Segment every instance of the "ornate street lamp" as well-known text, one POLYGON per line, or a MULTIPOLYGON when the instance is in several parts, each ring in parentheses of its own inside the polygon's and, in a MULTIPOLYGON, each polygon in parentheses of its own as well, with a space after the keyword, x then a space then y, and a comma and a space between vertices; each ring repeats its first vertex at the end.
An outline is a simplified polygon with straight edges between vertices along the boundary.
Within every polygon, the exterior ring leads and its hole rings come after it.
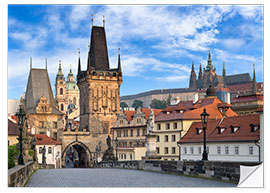
POLYGON ((118 141, 117 136, 115 140, 116 150, 116 161, 118 161, 118 151, 117 153, 118 145, 118 141))
POLYGON ((20 133, 19 138, 19 146, 20 150, 19 148, 20 151, 18 161, 18 165, 24 165, 23 156, 22 141, 23 140, 22 136, 22 132, 25 119, 25 115, 24 111, 22 107, 22 106, 21 104, 19 110, 15 115, 17 116, 19 128, 20 133))
POLYGON ((207 113, 205 107, 204 110, 202 114, 201 115, 201 120, 203 128, 204 134, 204 148, 202 156, 202 160, 208 160, 208 153, 206 151, 206 131, 207 125, 209 114, 207 113))

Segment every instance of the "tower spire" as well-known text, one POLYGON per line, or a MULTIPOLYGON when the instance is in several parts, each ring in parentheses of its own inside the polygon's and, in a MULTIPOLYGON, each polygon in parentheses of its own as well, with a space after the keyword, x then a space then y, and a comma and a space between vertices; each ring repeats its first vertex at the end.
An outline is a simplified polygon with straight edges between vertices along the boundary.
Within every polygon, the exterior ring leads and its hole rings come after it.
POLYGON ((120 46, 118 49, 118 72, 121 73, 121 67, 120 54, 120 46))
POLYGON ((77 74, 79 75, 81 72, 81 68, 80 55, 80 48, 78 48, 78 70, 77 74))
POLYGON ((45 58, 45 69, 47 69, 47 58, 45 58))
POLYGON ((194 69, 194 61, 192 61, 192 72, 196 71, 194 69))
POLYGON ((105 29, 105 16, 103 14, 103 26, 105 29))
POLYGON ((253 81, 252 88, 252 92, 255 93, 257 92, 257 84, 256 79, 255 66, 255 62, 253 65, 253 81))
POLYGON ((30 57, 30 69, 32 69, 32 57, 30 57))
POLYGON ((208 62, 206 69, 208 70, 212 69, 213 66, 212 65, 211 55, 210 48, 209 49, 208 62))
POLYGON ((93 21, 94 21, 93 17, 93 13, 91 14, 92 18, 91 20, 92 22, 92 27, 93 25, 93 21))
POLYGON ((223 61, 223 71, 222 74, 224 78, 226 75, 225 65, 225 61, 223 61))

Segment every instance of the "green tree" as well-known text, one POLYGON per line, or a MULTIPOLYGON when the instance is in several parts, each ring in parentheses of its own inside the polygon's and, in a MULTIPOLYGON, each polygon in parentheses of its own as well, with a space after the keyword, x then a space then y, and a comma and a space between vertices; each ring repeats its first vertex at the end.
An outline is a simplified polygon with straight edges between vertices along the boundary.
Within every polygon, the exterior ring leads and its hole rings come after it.
POLYGON ((10 145, 12 146, 8 146, 8 169, 13 168, 11 167, 15 167, 15 163, 14 161, 18 154, 18 151, 16 145, 10 145))
POLYGON ((150 105, 151 108, 158 109, 164 109, 167 105, 167 101, 163 100, 153 99, 150 105))
POLYGON ((136 109, 139 107, 143 107, 143 101, 139 100, 137 100, 137 99, 133 101, 132 107, 136 109))
POLYGON ((126 106, 127 107, 129 106, 125 103, 127 102, 122 102, 121 101, 120 106, 123 110, 126 106))
POLYGON ((172 96, 171 97, 170 93, 167 99, 167 105, 170 105, 171 100, 172 96))

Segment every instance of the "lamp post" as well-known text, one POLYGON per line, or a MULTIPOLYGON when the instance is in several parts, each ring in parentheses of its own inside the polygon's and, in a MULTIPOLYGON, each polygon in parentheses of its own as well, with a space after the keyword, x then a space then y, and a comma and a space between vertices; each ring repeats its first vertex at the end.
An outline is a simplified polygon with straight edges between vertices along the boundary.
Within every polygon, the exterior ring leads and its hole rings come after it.
POLYGON ((202 156, 202 160, 206 161, 207 159, 208 161, 208 153, 206 151, 206 131, 207 125, 209 114, 207 113, 205 107, 204 110, 202 114, 201 115, 201 120, 203 128, 204 134, 204 148, 202 156))
POLYGON ((16 115, 18 119, 18 123, 20 127, 19 128, 20 133, 19 138, 19 147, 20 149, 19 148, 20 153, 19 151, 18 165, 24 165, 23 155, 22 142, 23 139, 22 134, 23 127, 25 119, 25 115, 24 111, 22 107, 22 106, 21 104, 19 110, 16 114, 16 115))
POLYGON ((116 161, 118 161, 118 151, 117 153, 118 145, 118 141, 117 136, 115 140, 116 150, 116 161))

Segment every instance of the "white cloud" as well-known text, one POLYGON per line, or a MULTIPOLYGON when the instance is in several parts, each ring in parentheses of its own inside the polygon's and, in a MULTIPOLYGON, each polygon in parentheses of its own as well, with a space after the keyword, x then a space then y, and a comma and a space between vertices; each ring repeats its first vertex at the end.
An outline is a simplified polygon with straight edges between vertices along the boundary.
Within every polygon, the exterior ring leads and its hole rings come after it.
POLYGON ((70 21, 69 20, 72 31, 73 30, 78 29, 76 28, 80 25, 81 21, 87 18, 89 18, 89 22, 90 20, 90 7, 88 6, 82 5, 78 5, 76 6, 72 6, 72 9, 70 15, 70 19, 69 17, 70 21))
POLYGON ((188 79, 190 77, 186 75, 184 76, 178 76, 180 75, 176 76, 178 75, 174 76, 160 77, 156 78, 156 80, 170 82, 182 82, 188 79))
POLYGON ((240 55, 229 53, 223 50, 218 49, 214 49, 214 50, 216 57, 217 58, 218 58, 222 60, 231 61, 235 61, 235 60, 251 62, 258 63, 256 62, 260 61, 260 59, 253 56, 248 55, 244 55, 240 54, 240 55))
POLYGON ((262 18, 262 6, 250 5, 246 5, 244 6, 235 6, 235 8, 238 12, 241 15, 245 18, 250 19, 252 19, 258 22, 260 22, 262 18))
POLYGON ((246 42, 242 39, 238 38, 234 39, 230 38, 229 39, 225 39, 220 41, 224 46, 230 49, 237 49, 242 47, 245 43, 246 42))

